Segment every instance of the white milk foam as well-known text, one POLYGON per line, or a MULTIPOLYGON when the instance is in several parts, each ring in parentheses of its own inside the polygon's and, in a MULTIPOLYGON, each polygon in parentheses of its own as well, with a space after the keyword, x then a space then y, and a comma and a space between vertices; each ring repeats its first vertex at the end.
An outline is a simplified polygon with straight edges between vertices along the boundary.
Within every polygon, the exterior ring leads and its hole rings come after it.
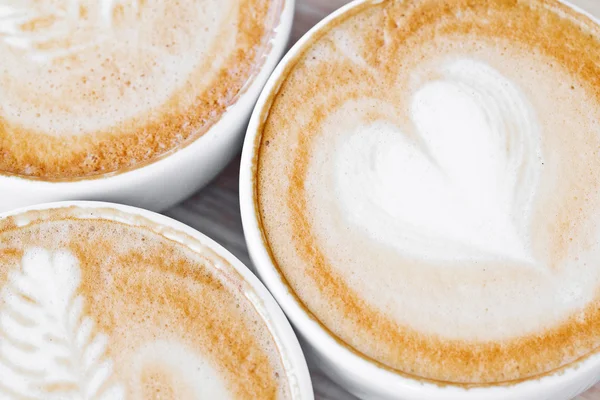
POLYGON ((81 0, 55 1, 49 1, 43 2, 7 0, 0 4, 0 33, 7 44, 15 48, 25 50, 33 60, 40 62, 49 62, 53 59, 74 54, 102 41, 115 25, 115 7, 130 5, 134 12, 138 11, 138 1, 112 0, 99 0, 94 6, 97 13, 96 20, 86 20, 85 24, 90 28, 97 29, 97 35, 89 42, 78 43, 78 35, 82 21, 81 9, 84 5, 81 0), (46 29, 40 30, 28 30, 23 27, 35 21, 47 21, 46 29), (67 41, 68 45, 63 48, 53 48, 45 49, 43 44, 49 44, 55 41, 67 41))
POLYGON ((147 113, 164 104, 178 89, 187 84, 191 73, 210 58, 203 81, 193 83, 200 86, 209 84, 235 45, 237 10, 234 0, 215 0, 184 2, 176 5, 160 0, 107 0, 88 2, 77 0, 0 0, 0 49, 2 53, 2 73, 0 77, 0 103, 2 117, 15 124, 51 135, 94 133, 135 117, 148 119, 147 113))
MULTIPOLYGON (((182 344, 172 341, 159 340, 148 344, 138 350, 133 359, 133 375, 142 376, 144 367, 149 364, 160 365, 162 373, 168 373, 173 386, 187 388, 186 394, 195 399, 224 399, 233 397, 227 388, 219 373, 212 367, 208 361, 197 356, 182 344)), ((143 397, 143 384, 138 386, 133 388, 134 395, 137 399, 143 397)))
MULTIPOLYGON (((541 132, 549 127, 521 87, 487 62, 473 58, 449 57, 411 73, 411 90, 407 93, 406 119, 399 119, 397 106, 380 99, 362 98, 348 100, 325 117, 313 145, 306 179, 307 209, 317 242, 321 243, 329 263, 360 296, 394 320, 425 334, 438 334, 449 339, 480 340, 502 340, 546 329, 583 308, 593 299, 600 282, 595 260, 599 255, 597 219, 590 217, 582 236, 592 239, 588 246, 576 244, 562 261, 552 260, 553 243, 541 245, 533 218, 540 223, 540 203, 553 193, 540 194, 548 186, 549 168, 542 182, 543 167, 550 168, 543 150, 541 132), (380 119, 366 117, 373 109, 382 115, 380 119)), ((307 281, 295 275, 304 288, 300 291, 304 296, 318 298, 307 281)), ((333 313, 331 325, 342 323, 333 313)), ((575 239, 572 243, 584 243, 586 239, 575 239)), ((346 45, 340 52, 349 52, 346 45)))
POLYGON ((470 60, 456 60, 442 67, 440 79, 426 84, 413 95, 410 113, 417 137, 409 137, 393 124, 385 121, 376 121, 364 126, 359 126, 339 140, 335 163, 335 186, 338 201, 348 219, 361 227, 376 240, 394 247, 404 254, 426 259, 441 260, 481 257, 502 257, 534 264, 527 231, 531 216, 531 202, 537 183, 541 158, 539 143, 539 128, 534 112, 521 91, 494 69, 481 62, 470 60))

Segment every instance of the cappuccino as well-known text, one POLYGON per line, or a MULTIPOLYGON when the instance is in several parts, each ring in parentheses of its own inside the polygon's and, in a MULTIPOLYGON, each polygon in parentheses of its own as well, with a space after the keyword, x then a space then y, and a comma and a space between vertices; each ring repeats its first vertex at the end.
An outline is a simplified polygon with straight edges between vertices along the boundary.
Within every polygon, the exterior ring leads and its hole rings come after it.
POLYGON ((282 8, 282 1, 254 0, 194 0, 174 3, 156 0, 104 0, 89 2, 60 0, 28 1, 0 0, 0 173, 44 180, 71 180, 131 170, 154 161, 186 145, 206 132, 238 98, 259 70, 270 48, 270 42, 282 8))
POLYGON ((110 209, 83 209, 72 207, 43 211, 33 211, 0 220, 0 386, 0 397, 15 399, 212 399, 221 398, 244 399, 290 399, 292 394, 279 337, 272 334, 271 323, 258 296, 232 265, 206 245, 179 232, 144 219, 110 209))
POLYGON ((303 306, 340 343, 382 367, 418 379, 471 386, 515 382, 555 372, 591 354, 600 344, 600 156, 600 27, 588 17, 554 0, 430 0, 396 1, 368 1, 351 9, 321 28, 288 65, 263 112, 255 159, 255 199, 263 234, 273 262, 303 306))

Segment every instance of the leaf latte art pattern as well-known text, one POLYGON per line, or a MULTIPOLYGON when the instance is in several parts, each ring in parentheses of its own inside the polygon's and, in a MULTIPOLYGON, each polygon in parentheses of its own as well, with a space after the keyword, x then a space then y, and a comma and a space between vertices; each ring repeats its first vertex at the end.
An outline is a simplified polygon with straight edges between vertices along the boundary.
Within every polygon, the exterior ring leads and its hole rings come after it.
POLYGON ((84 297, 78 293, 81 282, 81 272, 78 261, 73 255, 65 251, 51 252, 38 248, 26 250, 22 260, 20 270, 11 272, 2 293, 0 312, 0 387, 0 398, 23 399, 123 399, 125 395, 123 386, 111 383, 113 372, 112 362, 106 358, 107 336, 101 333, 95 333, 94 321, 84 314, 84 297))

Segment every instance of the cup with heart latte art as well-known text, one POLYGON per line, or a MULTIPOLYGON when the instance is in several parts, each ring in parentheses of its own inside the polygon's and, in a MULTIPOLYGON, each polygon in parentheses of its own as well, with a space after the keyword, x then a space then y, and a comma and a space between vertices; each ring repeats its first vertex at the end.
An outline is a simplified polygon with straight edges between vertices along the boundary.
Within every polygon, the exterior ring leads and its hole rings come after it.
POLYGON ((243 264, 219 245, 196 231, 174 220, 145 210, 108 203, 72 202, 41 205, 0 215, 0 397, 4 399, 182 399, 313 399, 310 377, 300 346, 286 318, 266 289, 243 264))
POLYGON ((0 170, 0 212, 42 202, 69 200, 100 200, 131 204, 153 210, 164 209, 188 196, 215 176, 240 148, 244 129, 260 91, 284 51, 291 29, 294 0, 191 0, 174 3, 160 0, 0 0, 0 170))
POLYGON ((600 157, 600 27, 591 13, 600 13, 597 2, 579 2, 580 8, 554 0, 411 0, 357 1, 334 13, 303 37, 283 60, 265 87, 250 123, 242 157, 240 185, 241 204, 246 240, 258 272, 327 373, 363 398, 440 399, 570 399, 596 382, 600 372, 600 157))

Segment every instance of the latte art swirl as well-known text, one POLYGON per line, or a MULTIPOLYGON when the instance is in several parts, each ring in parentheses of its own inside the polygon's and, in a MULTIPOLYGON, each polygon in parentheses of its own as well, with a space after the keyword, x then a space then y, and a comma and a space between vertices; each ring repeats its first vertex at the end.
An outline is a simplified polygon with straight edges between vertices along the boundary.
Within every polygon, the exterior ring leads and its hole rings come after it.
MULTIPOLYGON (((531 106, 521 91, 510 81, 485 63, 470 60, 455 60, 442 66, 439 79, 423 82, 413 95, 410 114, 414 135, 410 137, 399 127, 385 121, 377 121, 361 126, 360 121, 356 121, 356 131, 344 138, 334 150, 335 185, 344 216, 363 228, 376 240, 394 247, 405 254, 431 259, 453 259, 464 257, 483 257, 488 253, 531 263, 533 259, 527 234, 531 218, 531 206, 542 162, 539 140, 539 125, 531 106)), ((335 113, 324 129, 328 131, 340 125, 335 113)), ((373 107, 381 106, 375 101, 373 107)))
POLYGON ((0 174, 30 176, 48 180, 63 180, 119 172, 140 167, 190 143, 208 131, 247 88, 265 62, 283 4, 282 0, 193 0, 178 2, 159 0, 0 0, 0 158, 0 174))
POLYGON ((126 14, 139 13, 139 0, 101 0, 94 2, 83 2, 79 0, 28 0, 24 1, 2 0, 0 4, 0 36, 9 46, 22 51, 32 60, 40 62, 47 62, 60 57, 68 56, 89 48, 108 38, 117 19, 116 13, 126 14))

